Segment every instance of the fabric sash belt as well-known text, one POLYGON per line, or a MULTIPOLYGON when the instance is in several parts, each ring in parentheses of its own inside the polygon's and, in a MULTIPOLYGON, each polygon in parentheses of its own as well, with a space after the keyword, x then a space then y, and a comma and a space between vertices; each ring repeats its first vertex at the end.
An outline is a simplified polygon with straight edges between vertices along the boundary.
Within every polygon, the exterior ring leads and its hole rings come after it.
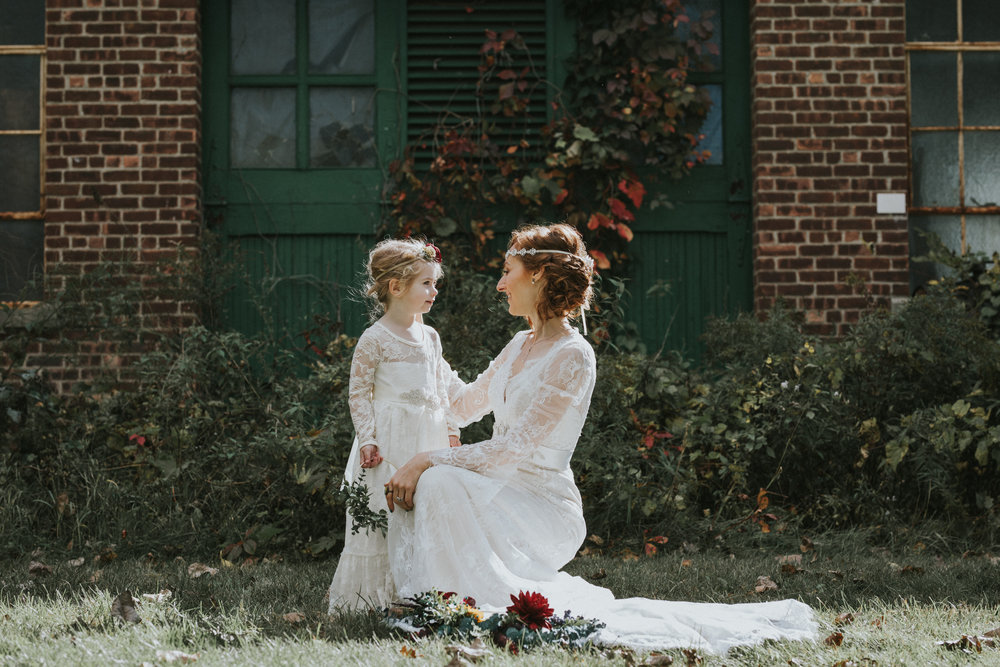
POLYGON ((563 470, 568 467, 574 450, 568 450, 556 449, 544 446, 537 446, 531 456, 529 460, 540 467, 556 470, 563 470))

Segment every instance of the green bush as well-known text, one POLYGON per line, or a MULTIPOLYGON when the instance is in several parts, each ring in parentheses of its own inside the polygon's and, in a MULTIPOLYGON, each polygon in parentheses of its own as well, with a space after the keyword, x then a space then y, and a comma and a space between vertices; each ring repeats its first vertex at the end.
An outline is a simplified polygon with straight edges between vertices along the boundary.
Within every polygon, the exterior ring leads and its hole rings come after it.
MULTIPOLYGON (((906 523, 916 518, 949 518, 955 531, 991 539, 998 525, 995 504, 1000 494, 1000 344, 990 334, 989 323, 949 289, 913 299, 897 312, 872 311, 841 341, 821 341, 803 335, 794 314, 779 306, 763 320, 747 315, 711 323, 706 337, 708 361, 699 367, 675 354, 649 355, 634 350, 622 314, 623 285, 612 281, 600 286, 590 322, 598 360, 597 386, 573 463, 591 534, 653 546, 669 535, 696 542, 732 529, 767 531, 788 524, 817 527, 906 523)), ((137 391, 54 395, 40 372, 8 370, 0 380, 0 489, 0 549, 16 554, 46 545, 159 554, 219 554, 231 560, 279 552, 324 557, 338 552, 344 529, 343 503, 337 492, 354 433, 345 396, 354 341, 320 321, 305 352, 276 348, 272 338, 192 327, 143 357, 137 391)), ((524 323, 508 315, 495 290, 495 277, 451 267, 430 322, 439 330, 446 357, 465 380, 472 380, 524 323)), ((463 441, 476 442, 489 436, 491 418, 464 430, 463 441)))

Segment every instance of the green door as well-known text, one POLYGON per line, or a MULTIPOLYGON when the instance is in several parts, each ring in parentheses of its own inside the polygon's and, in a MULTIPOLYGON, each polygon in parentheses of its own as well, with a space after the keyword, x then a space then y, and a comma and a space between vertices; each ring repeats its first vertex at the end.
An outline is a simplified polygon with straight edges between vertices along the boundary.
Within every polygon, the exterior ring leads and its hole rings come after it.
POLYGON ((688 0, 684 3, 693 19, 714 10, 715 38, 720 52, 711 71, 690 76, 692 83, 709 88, 714 104, 703 129, 705 138, 699 148, 711 150, 710 160, 696 167, 689 177, 664 189, 673 206, 644 211, 638 218, 632 245, 637 258, 631 279, 632 298, 629 313, 649 351, 678 348, 691 356, 699 356, 702 350, 700 338, 707 317, 730 314, 752 308, 750 152, 750 84, 749 17, 747 0, 688 0))
MULTIPOLYGON (((452 0, 232 0, 204 3, 204 176, 207 223, 232 249, 243 274, 226 299, 224 324, 250 332, 267 324, 260 313, 271 315, 279 333, 296 333, 311 327, 314 314, 333 318, 353 334, 360 332, 365 318, 362 306, 348 297, 379 227, 382 191, 388 162, 399 156, 402 140, 415 141, 449 106, 476 105, 474 78, 484 25, 499 31, 512 26, 524 34, 556 82, 562 80, 562 56, 574 41, 558 0, 520 0, 503 4, 465 3, 452 0)), ((663 343, 696 354, 705 316, 750 308, 749 76, 747 0, 693 0, 685 4, 697 14, 724 9, 716 39, 721 49, 713 70, 691 80, 710 89, 716 102, 706 126, 705 144, 713 157, 684 181, 666 189, 674 207, 643 211, 635 227, 631 314, 647 346, 655 350, 663 343), (659 284, 670 285, 666 296, 645 295, 659 284)))
POLYGON ((355 333, 362 327, 364 309, 348 298, 378 224, 385 155, 396 155, 400 133, 396 78, 401 15, 399 0, 233 0, 204 3, 204 75, 205 197, 207 225, 222 237, 239 272, 225 301, 224 324, 252 332, 273 321, 277 333, 295 333, 311 327, 314 314, 334 318, 355 333))

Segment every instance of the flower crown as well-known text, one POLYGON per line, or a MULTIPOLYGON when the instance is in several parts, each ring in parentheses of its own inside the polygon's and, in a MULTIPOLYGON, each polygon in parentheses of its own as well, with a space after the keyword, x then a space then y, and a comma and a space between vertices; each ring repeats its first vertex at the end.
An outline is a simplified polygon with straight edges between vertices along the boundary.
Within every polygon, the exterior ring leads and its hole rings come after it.
POLYGON ((593 259, 589 256, 580 256, 575 253, 567 251, 554 249, 541 249, 533 248, 525 248, 517 249, 509 248, 506 252, 506 256, 518 256, 522 257, 528 255, 533 256, 537 254, 563 254, 580 259, 589 269, 593 269, 593 259))
POLYGON ((442 263, 442 254, 440 250, 437 246, 427 243, 418 253, 418 257, 421 259, 438 263, 442 263))

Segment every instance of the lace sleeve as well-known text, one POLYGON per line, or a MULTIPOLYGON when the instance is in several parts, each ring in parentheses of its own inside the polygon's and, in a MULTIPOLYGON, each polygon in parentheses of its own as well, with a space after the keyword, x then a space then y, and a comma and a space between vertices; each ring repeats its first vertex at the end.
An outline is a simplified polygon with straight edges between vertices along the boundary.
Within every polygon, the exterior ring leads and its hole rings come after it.
POLYGON ((453 385, 458 390, 465 385, 444 358, 439 335, 434 329, 427 327, 434 341, 436 393, 443 406, 447 406, 446 415, 448 434, 458 436, 460 432, 458 420, 450 406, 450 396, 453 385))
POLYGON ((435 465, 446 464, 481 472, 518 463, 528 457, 537 446, 545 444, 568 410, 579 407, 587 398, 592 390, 596 369, 592 353, 578 346, 571 345, 557 353, 541 372, 529 407, 507 431, 486 441, 451 449, 430 451, 431 462, 435 465))
POLYGON ((359 339, 353 355, 349 381, 348 404, 360 447, 377 443, 376 437, 374 408, 372 400, 375 372, 381 357, 381 350, 377 339, 371 329, 367 329, 359 339))

